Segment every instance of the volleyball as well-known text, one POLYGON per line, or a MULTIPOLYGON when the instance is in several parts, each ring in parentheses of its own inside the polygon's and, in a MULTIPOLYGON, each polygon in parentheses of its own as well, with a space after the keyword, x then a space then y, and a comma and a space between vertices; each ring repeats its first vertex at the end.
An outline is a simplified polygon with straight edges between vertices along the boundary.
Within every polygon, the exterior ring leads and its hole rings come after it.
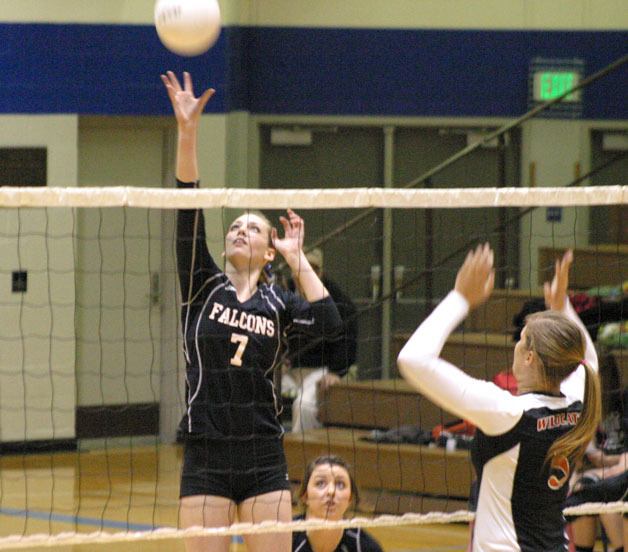
POLYGON ((184 56, 193 56, 202 54, 215 44, 220 33, 221 24, 220 19, 220 9, 217 0, 157 0, 155 6, 154 17, 157 34, 165 47, 177 54, 184 56))

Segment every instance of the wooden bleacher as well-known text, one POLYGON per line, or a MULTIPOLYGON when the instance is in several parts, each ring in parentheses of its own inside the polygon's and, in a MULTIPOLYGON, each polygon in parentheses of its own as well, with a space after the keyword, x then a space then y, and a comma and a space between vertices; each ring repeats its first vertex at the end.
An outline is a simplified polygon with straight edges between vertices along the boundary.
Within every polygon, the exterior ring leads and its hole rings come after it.
POLYGON ((387 444, 370 442, 363 439, 374 428, 387 429, 407 425, 418 425, 427 430, 438 424, 450 421, 455 418, 419 395, 403 379, 346 382, 333 386, 326 392, 319 414, 326 428, 298 433, 287 433, 284 438, 284 448, 288 463, 290 480, 294 483, 300 483, 307 463, 321 454, 332 454, 341 456, 353 466, 354 474, 362 496, 361 508, 376 513, 402 514, 407 512, 454 511, 467 509, 470 487, 474 472, 468 450, 447 451, 441 447, 406 444, 387 444))
MULTIPOLYGON (((602 244, 578 247, 574 252, 574 259, 570 274, 570 288, 578 290, 582 290, 604 285, 620 285, 628 276, 628 245, 609 245, 602 244)), ((553 273, 555 259, 561 256, 565 248, 540 247, 538 263, 540 268, 538 280, 539 286, 551 278, 553 273)))
MULTIPOLYGON (((441 511, 453 511, 465 508, 473 473, 468 451, 448 452, 441 448, 404 444, 377 444, 360 439, 372 428, 386 429, 403 425, 419 425, 425 429, 453 420, 452 416, 412 390, 403 379, 373 380, 342 383, 330 388, 325 396, 321 417, 327 427, 298 434, 287 433, 283 441, 292 482, 300 482, 306 464, 320 454, 338 454, 355 466, 356 480, 367 499, 367 508, 379 513, 393 513, 441 511)), ((628 381, 628 351, 614 351, 624 382, 628 381)), ((479 344, 467 342, 466 347, 475 351, 479 344)), ((504 348, 512 349, 512 344, 504 341, 504 348)))
POLYGON ((514 328, 512 322, 513 318, 522 308, 526 302, 543 296, 543 289, 531 290, 505 289, 495 289, 487 302, 471 312, 469 314, 464 323, 464 327, 467 332, 496 333, 502 334, 507 333, 511 333, 514 328))
POLYGON ((371 429, 385 429, 408 425, 419 425, 423 428, 430 429, 440 423, 451 421, 454 417, 438 408, 425 398, 420 395, 404 380, 398 378, 387 380, 367 380, 343 383, 329 388, 325 394, 319 413, 319 418, 324 425, 371 429))

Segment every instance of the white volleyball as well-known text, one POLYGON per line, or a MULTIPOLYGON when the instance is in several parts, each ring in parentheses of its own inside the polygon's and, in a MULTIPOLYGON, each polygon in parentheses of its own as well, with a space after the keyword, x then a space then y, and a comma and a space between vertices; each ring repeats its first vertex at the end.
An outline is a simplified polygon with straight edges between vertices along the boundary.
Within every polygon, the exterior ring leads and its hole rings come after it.
POLYGON ((154 17, 157 34, 165 47, 177 54, 185 56, 194 56, 206 52, 217 40, 221 30, 220 9, 217 0, 157 0, 155 6, 154 17))

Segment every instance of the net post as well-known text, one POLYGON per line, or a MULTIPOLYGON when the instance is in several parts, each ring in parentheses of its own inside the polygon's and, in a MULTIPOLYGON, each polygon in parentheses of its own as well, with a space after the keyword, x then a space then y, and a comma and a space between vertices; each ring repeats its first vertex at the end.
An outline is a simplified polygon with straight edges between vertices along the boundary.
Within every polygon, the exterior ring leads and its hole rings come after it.
MULTIPOLYGON (((381 349, 382 379, 389 379, 391 375, 391 338, 392 316, 392 285, 393 256, 392 249, 393 216, 391 208, 384 208, 383 213, 383 223, 382 264, 383 271, 382 280, 382 296, 386 298, 382 305, 382 338, 381 349)), ((384 126, 384 188, 392 188, 394 183, 394 126, 384 126)))

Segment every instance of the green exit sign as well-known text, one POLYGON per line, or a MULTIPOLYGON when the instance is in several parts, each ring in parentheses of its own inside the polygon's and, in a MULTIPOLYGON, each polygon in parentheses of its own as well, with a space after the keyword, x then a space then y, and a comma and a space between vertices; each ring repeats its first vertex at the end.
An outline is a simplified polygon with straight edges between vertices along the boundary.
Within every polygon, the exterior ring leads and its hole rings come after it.
MULTIPOLYGON (((575 71, 560 71, 538 70, 534 72, 534 84, 533 88, 534 96, 534 100, 542 102, 552 100, 578 85, 580 78, 580 74, 575 71)), ((580 91, 577 91, 564 97, 562 102, 580 102, 580 91)))

